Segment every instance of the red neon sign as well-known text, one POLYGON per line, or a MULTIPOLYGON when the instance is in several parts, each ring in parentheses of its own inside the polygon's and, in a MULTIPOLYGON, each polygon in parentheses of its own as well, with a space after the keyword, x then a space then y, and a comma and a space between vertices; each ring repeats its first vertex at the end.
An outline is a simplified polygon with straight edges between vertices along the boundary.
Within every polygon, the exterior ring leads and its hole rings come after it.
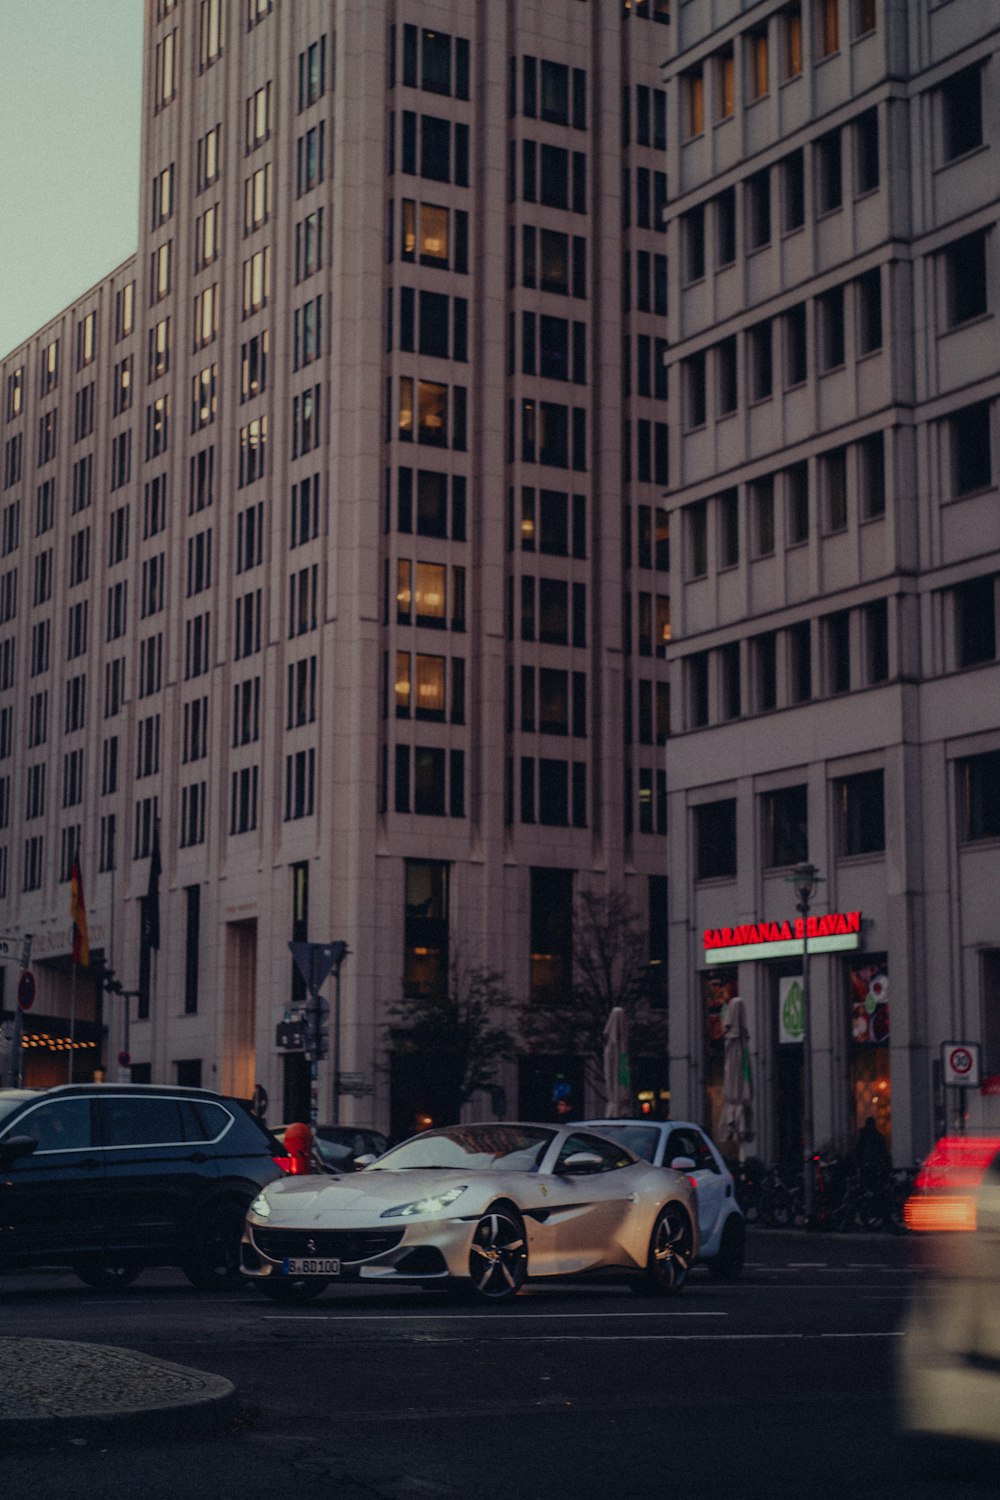
POLYGON ((751 923, 732 928, 706 929, 703 934, 703 946, 706 951, 757 944, 776 943, 861 933, 861 911, 844 913, 833 913, 811 916, 807 919, 798 918, 793 921, 751 923))

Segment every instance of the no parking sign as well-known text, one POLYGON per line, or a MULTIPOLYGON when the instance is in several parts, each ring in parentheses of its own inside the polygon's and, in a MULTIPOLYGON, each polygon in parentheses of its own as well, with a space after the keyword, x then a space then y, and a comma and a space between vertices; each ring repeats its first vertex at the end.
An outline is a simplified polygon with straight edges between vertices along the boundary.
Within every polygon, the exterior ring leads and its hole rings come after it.
POLYGON ((978 1088, 980 1083, 980 1048, 978 1043, 945 1042, 942 1046, 942 1080, 945 1086, 978 1088))

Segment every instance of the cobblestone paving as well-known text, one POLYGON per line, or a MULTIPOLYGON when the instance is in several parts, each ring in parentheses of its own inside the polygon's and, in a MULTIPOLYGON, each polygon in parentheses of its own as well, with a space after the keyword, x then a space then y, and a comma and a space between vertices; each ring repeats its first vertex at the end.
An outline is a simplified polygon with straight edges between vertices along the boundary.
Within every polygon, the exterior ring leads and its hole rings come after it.
POLYGON ((177 1408, 222 1397, 232 1389, 230 1383, 220 1377, 119 1348, 61 1340, 0 1338, 0 1368, 5 1372, 0 1388, 0 1422, 88 1417, 137 1412, 149 1409, 177 1408))

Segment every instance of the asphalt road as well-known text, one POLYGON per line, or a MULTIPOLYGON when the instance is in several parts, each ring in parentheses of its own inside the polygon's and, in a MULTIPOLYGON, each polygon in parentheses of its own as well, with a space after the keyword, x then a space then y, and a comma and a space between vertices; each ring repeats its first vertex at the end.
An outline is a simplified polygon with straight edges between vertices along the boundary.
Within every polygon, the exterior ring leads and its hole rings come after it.
POLYGON ((977 1500, 998 1490, 910 1465, 893 1429, 893 1364, 911 1280, 905 1240, 834 1238, 754 1231, 747 1270, 738 1284, 720 1284, 698 1271, 679 1299, 636 1298, 620 1287, 571 1284, 530 1288, 511 1305, 467 1310, 419 1290, 339 1289, 304 1307, 273 1305, 252 1292, 197 1294, 172 1271, 151 1271, 118 1297, 86 1290, 70 1276, 17 1275, 0 1280, 0 1332, 127 1346, 225 1376, 237 1383, 243 1405, 236 1420, 219 1436, 97 1446, 81 1443, 9 1451, 1 1457, 4 1492, 31 1500, 119 1497, 182 1500, 404 1500, 410 1498, 598 1500, 623 1495, 714 1497, 850 1497, 854 1500, 977 1500))

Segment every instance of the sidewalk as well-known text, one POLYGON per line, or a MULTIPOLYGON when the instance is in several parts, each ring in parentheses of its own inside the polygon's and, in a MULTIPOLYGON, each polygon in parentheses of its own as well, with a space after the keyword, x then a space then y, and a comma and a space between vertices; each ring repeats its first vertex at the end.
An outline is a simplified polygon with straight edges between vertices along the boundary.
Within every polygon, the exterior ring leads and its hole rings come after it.
POLYGON ((123 1348, 61 1340, 0 1337, 0 1450, 6 1442, 50 1442, 176 1430, 201 1430, 219 1425, 235 1410, 236 1388, 227 1379, 123 1348))

